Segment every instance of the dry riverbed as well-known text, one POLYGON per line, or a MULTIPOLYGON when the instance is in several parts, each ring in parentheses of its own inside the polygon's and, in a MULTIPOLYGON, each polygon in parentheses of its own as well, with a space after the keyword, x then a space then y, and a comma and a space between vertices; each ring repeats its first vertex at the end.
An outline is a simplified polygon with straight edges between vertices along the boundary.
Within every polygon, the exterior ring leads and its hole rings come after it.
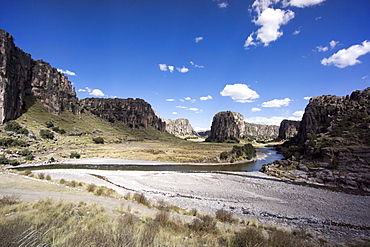
POLYGON ((38 173, 50 174, 54 180, 60 179, 80 181, 109 187, 123 195, 136 192, 143 193, 150 199, 154 201, 163 199, 167 203, 186 209, 196 208, 200 212, 214 215, 216 210, 224 208, 240 218, 248 220, 257 220, 264 224, 277 225, 289 228, 301 228, 311 231, 318 237, 322 236, 330 242, 345 242, 353 240, 366 239, 370 240, 370 196, 353 195, 287 183, 259 172, 200 172, 192 173, 188 172, 156 171, 124 171, 77 169, 48 169, 33 171, 34 175, 38 173))

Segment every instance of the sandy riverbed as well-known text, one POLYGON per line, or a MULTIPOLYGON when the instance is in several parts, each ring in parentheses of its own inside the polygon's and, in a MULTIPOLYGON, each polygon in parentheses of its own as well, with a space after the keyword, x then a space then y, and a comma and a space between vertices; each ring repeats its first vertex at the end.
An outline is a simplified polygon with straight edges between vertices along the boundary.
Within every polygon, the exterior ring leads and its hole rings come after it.
POLYGON ((289 228, 301 227, 309 229, 318 236, 322 235, 329 240, 340 241, 370 237, 370 197, 347 194, 286 183, 259 172, 195 173, 165 171, 161 172, 147 171, 118 171, 75 169, 33 170, 32 172, 50 174, 53 179, 60 179, 80 181, 110 187, 122 194, 139 192, 144 194, 153 201, 163 199, 169 203, 187 209, 195 208, 204 213, 214 214, 217 209, 223 208, 246 220, 256 219, 265 224, 276 224, 289 228))

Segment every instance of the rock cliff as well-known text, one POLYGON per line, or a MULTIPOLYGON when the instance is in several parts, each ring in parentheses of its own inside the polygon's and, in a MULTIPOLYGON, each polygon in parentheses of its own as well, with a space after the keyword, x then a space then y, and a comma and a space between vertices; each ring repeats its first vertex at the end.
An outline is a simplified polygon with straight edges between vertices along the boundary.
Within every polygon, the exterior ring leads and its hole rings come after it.
POLYGON ((248 123, 244 122, 244 117, 239 113, 228 111, 225 112, 220 112, 215 115, 212 122, 211 131, 207 140, 211 142, 229 142, 238 141, 238 139, 261 140, 269 140, 277 138, 279 126, 269 125, 264 125, 248 123))
POLYGON ((306 108, 296 137, 285 143, 278 149, 283 153, 287 160, 281 161, 265 168, 271 172, 274 168, 289 167, 294 170, 286 172, 279 171, 279 173, 286 173, 292 178, 300 180, 348 189, 357 189, 370 192, 370 87, 362 91, 355 91, 350 95, 343 97, 339 97, 331 95, 323 96, 312 98, 306 108))
POLYGON ((281 140, 286 140, 293 137, 297 135, 300 124, 300 121, 297 121, 289 120, 286 119, 282 121, 279 128, 279 132, 278 139, 281 140))
POLYGON ((166 131, 171 134, 181 138, 190 137, 194 137, 198 136, 197 132, 195 132, 188 119, 178 119, 174 120, 165 120, 166 124, 166 131))
POLYGON ((49 111, 54 114, 59 114, 64 110, 70 110, 77 114, 78 111, 78 100, 75 92, 67 78, 47 63, 42 61, 34 61, 29 54, 27 54, 19 48, 15 46, 12 36, 4 30, 0 29, 0 124, 16 118, 20 116, 25 106, 25 96, 32 96, 38 98, 49 111))
POLYGON ((152 108, 150 104, 141 99, 116 99, 88 98, 80 100, 80 105, 81 111, 89 111, 95 115, 112 122, 119 121, 131 128, 137 128, 135 129, 146 128, 151 126, 161 131, 166 131, 166 124, 155 112, 152 108))

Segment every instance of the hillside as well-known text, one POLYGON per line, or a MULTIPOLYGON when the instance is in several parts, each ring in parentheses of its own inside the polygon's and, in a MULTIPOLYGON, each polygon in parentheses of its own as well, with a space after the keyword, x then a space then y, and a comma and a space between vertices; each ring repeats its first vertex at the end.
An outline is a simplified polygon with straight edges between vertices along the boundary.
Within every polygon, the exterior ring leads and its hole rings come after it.
POLYGON ((355 91, 350 95, 343 97, 339 97, 331 95, 323 96, 312 98, 307 106, 296 137, 285 143, 277 149, 283 153, 287 160, 282 161, 265 167, 265 171, 272 174, 277 173, 289 177, 294 180, 305 181, 331 186, 349 189, 357 189, 370 192, 370 179, 368 175, 370 172, 370 87, 362 91, 355 91), (287 170, 294 169, 291 171, 278 171, 282 169, 287 170))

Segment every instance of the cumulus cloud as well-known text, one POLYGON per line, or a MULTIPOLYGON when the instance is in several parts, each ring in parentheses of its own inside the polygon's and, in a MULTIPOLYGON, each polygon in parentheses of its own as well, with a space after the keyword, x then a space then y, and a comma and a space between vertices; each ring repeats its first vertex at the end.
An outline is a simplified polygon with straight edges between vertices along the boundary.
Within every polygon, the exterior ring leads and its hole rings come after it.
POLYGON ((321 52, 325 52, 329 50, 329 49, 331 50, 335 48, 339 43, 339 41, 331 40, 333 41, 330 41, 328 46, 317 46, 315 50, 313 51, 321 52))
POLYGON ((102 97, 106 95, 99 89, 94 89, 88 94, 90 95, 98 97, 102 97))
POLYGON ((197 43, 203 40, 205 38, 201 36, 200 37, 196 37, 195 40, 196 44, 197 43))
POLYGON ((275 116, 269 118, 265 117, 260 117, 259 116, 255 117, 245 118, 244 121, 249 123, 253 123, 271 125, 275 125, 280 126, 280 124, 284 119, 293 120, 301 120, 301 118, 292 116, 291 117, 275 116))
POLYGON ((253 102, 253 100, 259 98, 259 96, 257 92, 249 88, 249 86, 244 84, 234 84, 232 85, 226 85, 225 88, 219 93, 223 96, 229 96, 236 102, 245 103, 249 102, 253 102))
POLYGON ((228 3, 226 2, 221 2, 223 3, 218 3, 218 7, 224 9, 222 8, 227 8, 228 7, 228 3))
POLYGON ((165 64, 158 64, 160 70, 163 71, 168 71, 167 65, 165 64))
POLYGON ((172 112, 173 115, 179 114, 176 112, 172 112))
POLYGON ((293 114, 293 116, 302 117, 304 113, 304 111, 295 111, 293 114))
POLYGON ((184 102, 185 101, 189 101, 193 103, 196 102, 196 99, 192 99, 191 97, 185 97, 184 99, 180 99, 180 101, 184 102))
POLYGON ((286 99, 275 99, 270 101, 264 102, 262 103, 262 107, 277 107, 288 106, 289 104, 292 100, 288 98, 284 98, 286 99))
POLYGON ((77 76, 76 73, 69 70, 57 69, 58 72, 71 76, 77 76))
POLYGON ((175 99, 166 99, 166 101, 171 102, 175 101, 175 99))
POLYGON ((204 111, 197 108, 189 108, 186 110, 188 110, 192 111, 196 113, 200 113, 204 111))
POLYGON ((304 97, 305 100, 309 100, 313 97, 306 96, 308 97, 304 97))
POLYGON ((326 47, 321 46, 317 46, 316 49, 316 51, 320 52, 324 52, 328 51, 329 48, 325 46, 326 47))
POLYGON ((290 6, 302 8, 311 6, 319 4, 325 1, 326 0, 283 0, 283 5, 286 6, 290 6))
POLYGON ((200 100, 203 101, 209 100, 213 99, 211 95, 207 95, 209 96, 204 96, 200 97, 200 100))
POLYGON ((183 66, 182 68, 178 67, 176 69, 181 73, 186 73, 190 70, 189 69, 183 66))
POLYGON ((257 112, 262 111, 260 110, 262 109, 258 108, 255 107, 250 110, 253 112, 257 112))
POLYGON ((301 31, 298 29, 297 31, 296 29, 293 33, 293 35, 298 35, 301 31))
POLYGON ((89 93, 93 90, 88 87, 83 88, 85 89, 78 89, 78 92, 87 92, 89 93))
POLYGON ((190 64, 194 66, 196 68, 204 68, 204 66, 202 65, 198 65, 196 64, 192 61, 190 61, 190 64))
POLYGON ((172 73, 174 70, 174 66, 169 66, 171 65, 167 66, 169 71, 172 73))
POLYGON ((354 45, 350 47, 347 49, 343 49, 334 54, 328 58, 325 58, 321 60, 321 64, 326 65, 324 66, 333 65, 339 68, 344 68, 348 66, 352 66, 362 62, 358 59, 358 58, 370 52, 370 42, 365 40, 362 44, 358 45, 354 45))
POLYGON ((187 109, 187 107, 183 106, 176 106, 176 108, 183 109, 187 109))
POLYGON ((338 43, 339 45, 339 41, 335 41, 333 40, 329 42, 330 48, 330 49, 334 49, 335 48, 338 43))

